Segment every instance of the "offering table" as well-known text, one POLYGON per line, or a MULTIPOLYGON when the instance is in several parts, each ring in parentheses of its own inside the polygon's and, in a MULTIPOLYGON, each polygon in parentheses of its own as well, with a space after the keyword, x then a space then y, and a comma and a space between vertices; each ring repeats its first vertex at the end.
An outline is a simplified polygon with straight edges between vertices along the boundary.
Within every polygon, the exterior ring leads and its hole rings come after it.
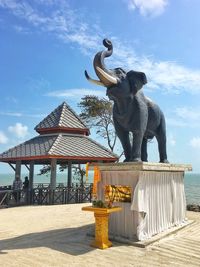
POLYGON ((122 208, 120 207, 105 208, 101 208, 90 206, 88 207, 83 207, 82 210, 85 211, 89 211, 94 212, 95 222, 95 239, 91 244, 92 247, 96 247, 101 249, 105 249, 112 246, 112 243, 109 241, 108 236, 108 222, 109 214, 114 212, 121 211, 122 208))

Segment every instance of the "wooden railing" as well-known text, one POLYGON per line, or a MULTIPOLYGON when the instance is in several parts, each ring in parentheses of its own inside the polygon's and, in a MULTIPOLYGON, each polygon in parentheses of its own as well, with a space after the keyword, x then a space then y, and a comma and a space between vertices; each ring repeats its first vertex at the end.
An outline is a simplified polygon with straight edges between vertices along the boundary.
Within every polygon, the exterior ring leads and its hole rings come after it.
POLYGON ((16 191, 10 190, 0 190, 0 206, 8 206, 25 205, 32 205, 36 204, 41 205, 67 204, 78 203, 91 202, 92 196, 92 184, 88 184, 80 185, 77 184, 70 187, 62 186, 57 187, 53 190, 48 187, 38 187, 31 190, 20 190, 16 191))

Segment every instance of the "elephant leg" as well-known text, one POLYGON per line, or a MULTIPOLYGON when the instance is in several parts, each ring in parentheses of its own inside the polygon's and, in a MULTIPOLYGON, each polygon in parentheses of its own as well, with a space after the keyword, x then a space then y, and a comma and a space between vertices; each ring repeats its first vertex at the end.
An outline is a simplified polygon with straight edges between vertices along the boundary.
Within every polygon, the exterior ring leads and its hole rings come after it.
POLYGON ((129 132, 124 132, 122 136, 119 137, 119 134, 118 136, 121 142, 124 152, 125 158, 124 162, 129 162, 131 158, 131 146, 129 136, 129 132))
POLYGON ((131 161, 136 162, 140 162, 141 160, 141 149, 143 137, 143 134, 141 133, 137 133, 133 132, 133 141, 131 155, 131 161))
POLYGON ((141 159, 143 162, 147 162, 148 161, 147 146, 147 140, 148 142, 147 138, 143 138, 141 152, 141 159))
POLYGON ((125 158, 124 162, 129 162, 131 157, 131 147, 129 135, 129 132, 124 130, 118 123, 118 122, 114 120, 115 130, 117 135, 120 140, 121 143, 124 151, 125 158))
POLYGON ((156 136, 157 141, 158 143, 158 147, 160 158, 160 163, 169 163, 167 159, 166 144, 166 130, 164 116, 161 121, 161 123, 159 127, 158 132, 156 136))

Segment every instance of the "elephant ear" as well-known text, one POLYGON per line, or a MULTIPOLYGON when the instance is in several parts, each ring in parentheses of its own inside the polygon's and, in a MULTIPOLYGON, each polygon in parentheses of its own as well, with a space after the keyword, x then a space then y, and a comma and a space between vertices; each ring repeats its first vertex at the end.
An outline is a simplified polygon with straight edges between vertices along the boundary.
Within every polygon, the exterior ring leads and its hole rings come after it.
POLYGON ((127 75, 130 85, 131 91, 134 95, 135 94, 143 87, 143 85, 147 83, 147 79, 145 73, 141 72, 137 72, 132 70, 128 72, 127 75))

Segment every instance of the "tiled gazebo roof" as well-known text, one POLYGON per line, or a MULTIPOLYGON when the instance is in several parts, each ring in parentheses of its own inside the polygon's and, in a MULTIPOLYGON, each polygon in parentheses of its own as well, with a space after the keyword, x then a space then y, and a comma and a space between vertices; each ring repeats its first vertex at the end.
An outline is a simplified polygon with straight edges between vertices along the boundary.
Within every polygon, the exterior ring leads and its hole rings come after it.
POLYGON ((83 133, 87 135, 89 135, 89 130, 82 120, 80 118, 71 107, 68 106, 66 102, 64 102, 60 105, 45 118, 34 128, 38 133, 42 134, 56 132, 81 133, 83 133))
POLYGON ((115 162, 118 157, 110 151, 101 145, 97 143, 88 137, 89 131, 85 125, 72 109, 64 102, 59 106, 35 127, 35 130, 41 134, 0 154, 0 161, 3 162, 14 163, 20 159, 22 163, 26 164, 34 160, 35 164, 47 164, 52 158, 56 158, 58 163, 70 161, 73 163, 81 163, 101 161, 104 162, 115 162))
POLYGON ((0 161, 3 161, 13 163, 19 160, 27 164, 30 160, 34 160, 40 164, 45 164, 48 159, 55 158, 60 162, 65 161, 71 160, 74 162, 81 162, 83 163, 93 161, 103 161, 112 162, 117 160, 117 156, 112 153, 108 150, 91 139, 83 135, 73 135, 64 133, 64 134, 41 135, 31 139, 0 154, 0 161))

